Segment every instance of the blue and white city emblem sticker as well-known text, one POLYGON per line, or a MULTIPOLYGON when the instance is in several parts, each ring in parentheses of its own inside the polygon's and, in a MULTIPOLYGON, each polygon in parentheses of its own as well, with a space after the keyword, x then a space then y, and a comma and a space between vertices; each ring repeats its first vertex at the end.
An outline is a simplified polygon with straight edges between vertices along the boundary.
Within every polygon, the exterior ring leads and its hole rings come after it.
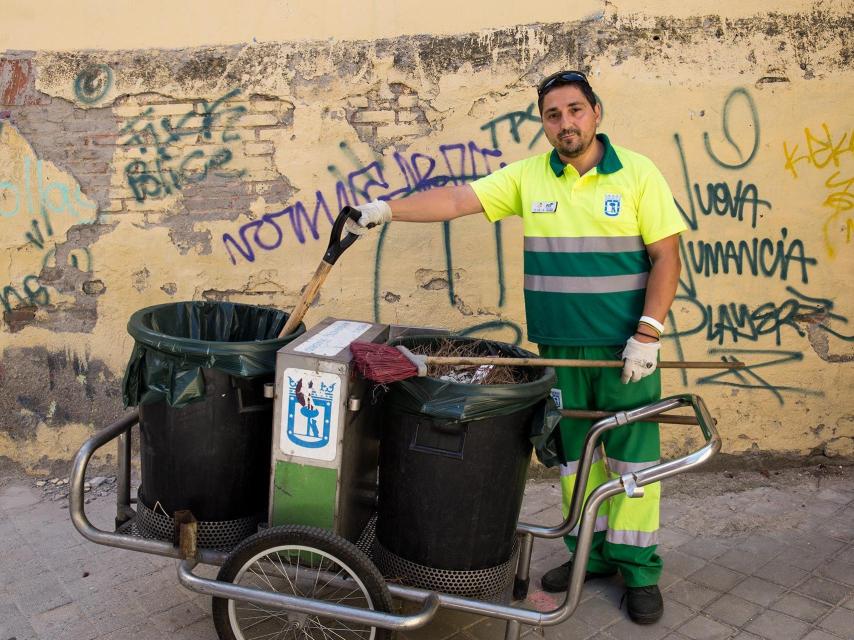
POLYGON ((615 217, 619 215, 621 207, 621 195, 617 194, 606 194, 604 202, 604 214, 611 217, 615 217))
POLYGON ((283 454, 327 461, 334 461, 337 454, 338 424, 341 378, 335 374, 292 368, 288 368, 283 373, 286 394, 282 400, 282 424, 279 448, 283 454))

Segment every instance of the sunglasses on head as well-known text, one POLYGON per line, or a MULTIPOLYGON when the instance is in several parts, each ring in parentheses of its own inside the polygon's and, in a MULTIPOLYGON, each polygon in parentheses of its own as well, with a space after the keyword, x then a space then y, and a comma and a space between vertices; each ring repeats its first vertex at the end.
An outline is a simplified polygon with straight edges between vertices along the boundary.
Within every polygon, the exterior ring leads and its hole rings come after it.
POLYGON ((575 82, 589 83, 585 74, 579 71, 562 71, 551 75, 544 79, 537 88, 538 96, 543 96, 541 95, 555 85, 559 84, 575 82))

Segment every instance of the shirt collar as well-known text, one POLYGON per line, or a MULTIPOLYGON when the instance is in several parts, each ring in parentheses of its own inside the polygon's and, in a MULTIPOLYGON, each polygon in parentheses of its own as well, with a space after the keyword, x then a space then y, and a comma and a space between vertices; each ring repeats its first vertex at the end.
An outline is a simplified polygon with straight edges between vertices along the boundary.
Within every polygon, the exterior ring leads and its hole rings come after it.
MULTIPOLYGON (((620 161, 606 134, 602 133, 597 133, 596 137, 604 146, 604 152, 602 158, 596 167, 597 173, 604 174, 610 174, 624 168, 620 161)), ((551 168, 557 177, 562 176, 566 165, 561 160, 556 149, 553 149, 549 158, 549 163, 551 168)))

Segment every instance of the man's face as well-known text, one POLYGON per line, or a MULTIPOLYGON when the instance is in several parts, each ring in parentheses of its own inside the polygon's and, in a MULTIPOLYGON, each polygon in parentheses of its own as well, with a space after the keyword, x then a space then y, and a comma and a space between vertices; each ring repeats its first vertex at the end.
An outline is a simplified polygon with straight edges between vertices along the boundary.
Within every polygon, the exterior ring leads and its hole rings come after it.
POLYGON ((543 98, 542 119, 544 131, 548 140, 561 156, 568 158, 575 158, 583 155, 593 142, 600 119, 600 106, 592 107, 578 87, 571 85, 564 85, 551 90, 543 98))

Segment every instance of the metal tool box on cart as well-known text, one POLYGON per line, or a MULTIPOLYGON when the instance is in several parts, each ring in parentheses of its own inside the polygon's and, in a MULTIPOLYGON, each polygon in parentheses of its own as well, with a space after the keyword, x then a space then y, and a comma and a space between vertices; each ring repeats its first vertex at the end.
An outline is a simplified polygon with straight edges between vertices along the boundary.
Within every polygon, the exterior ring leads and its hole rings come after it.
POLYGON ((413 630, 429 624, 439 607, 506 620, 505 640, 518 640, 523 626, 558 625, 570 618, 579 601, 597 513, 602 502, 617 494, 642 495, 643 486, 694 468, 712 457, 721 447, 715 424, 701 398, 686 393, 597 420, 588 433, 579 466, 574 497, 566 520, 554 526, 518 523, 510 580, 514 600, 523 600, 527 593, 533 538, 558 538, 578 527, 578 544, 566 598, 558 608, 541 613, 505 602, 466 596, 400 582, 398 576, 382 576, 370 557, 377 486, 378 433, 372 415, 371 384, 357 376, 348 346, 352 340, 383 342, 412 329, 378 324, 327 319, 278 351, 275 383, 266 385, 265 394, 274 404, 269 507, 265 524, 230 550, 201 547, 197 542, 198 524, 188 512, 174 517, 175 539, 156 539, 140 531, 131 493, 131 431, 140 419, 137 411, 99 431, 82 446, 74 461, 71 479, 70 510, 73 524, 84 537, 99 544, 179 559, 177 580, 189 590, 214 597, 213 613, 220 637, 250 640, 263 628, 263 637, 304 638, 382 638, 397 630, 413 630), (614 428, 644 421, 681 407, 691 407, 705 444, 689 455, 617 477, 594 489, 583 502, 589 469, 601 435, 614 428), (115 532, 98 529, 87 518, 84 505, 84 477, 93 452, 116 440, 118 448, 118 488, 115 532), (305 407, 293 405, 291 387, 299 377, 312 382, 316 391, 309 419, 315 419, 312 430, 297 437, 288 433, 288 416, 305 407), (217 580, 205 578, 193 572, 198 563, 223 567, 217 580), (393 599, 408 601, 410 614, 396 613, 393 599), (313 449, 323 454, 305 454, 313 449))

